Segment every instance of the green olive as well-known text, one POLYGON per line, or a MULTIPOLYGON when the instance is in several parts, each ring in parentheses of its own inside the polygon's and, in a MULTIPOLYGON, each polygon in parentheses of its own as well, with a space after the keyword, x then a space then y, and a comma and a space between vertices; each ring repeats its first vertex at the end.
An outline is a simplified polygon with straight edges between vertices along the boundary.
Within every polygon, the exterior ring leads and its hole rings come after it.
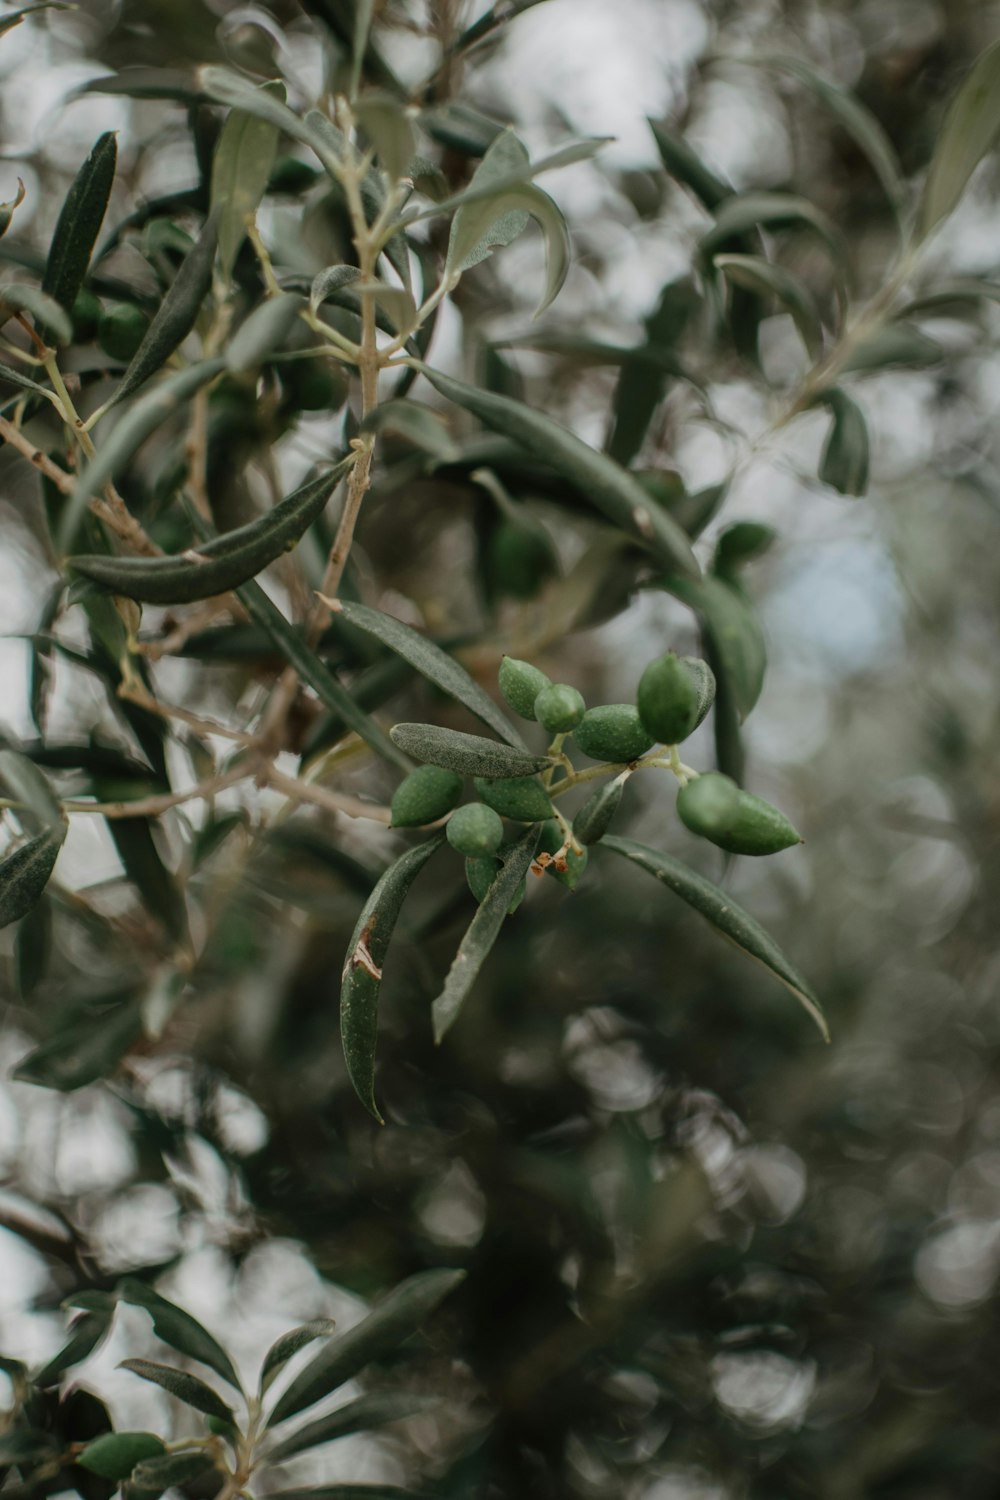
POLYGON ((447 840, 458 853, 470 858, 481 857, 495 854, 503 840, 503 826, 500 816, 491 808, 480 802, 464 804, 453 812, 447 824, 447 840))
POLYGON ((133 357, 142 342, 149 325, 149 320, 143 312, 130 304, 119 304, 101 317, 98 329, 98 341, 103 351, 116 360, 127 361, 133 357))
POLYGON ((392 827, 415 827, 431 823, 444 816, 454 808, 461 797, 463 782, 462 777, 456 773, 439 767, 427 765, 419 767, 409 774, 397 788, 391 803, 392 827))
POLYGON ((591 709, 586 712, 574 732, 576 743, 584 754, 597 761, 628 763, 638 758, 652 747, 654 740, 643 724, 635 707, 629 704, 612 704, 591 709))
POLYGON ((574 730, 584 717, 586 706, 584 699, 575 687, 562 683, 548 685, 540 691, 534 702, 534 716, 541 725, 551 733, 566 733, 574 730))
POLYGON ((500 691, 508 705, 522 718, 535 721, 534 703, 541 690, 551 685, 550 679, 539 669, 527 662, 505 655, 502 660, 498 677, 500 691))

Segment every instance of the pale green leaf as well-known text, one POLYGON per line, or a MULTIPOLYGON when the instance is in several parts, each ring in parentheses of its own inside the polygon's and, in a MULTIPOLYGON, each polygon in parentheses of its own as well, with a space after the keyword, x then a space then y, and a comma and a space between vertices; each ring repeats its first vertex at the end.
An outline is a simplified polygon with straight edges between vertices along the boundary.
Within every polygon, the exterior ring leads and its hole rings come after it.
POLYGON ((919 233, 923 239, 957 206, 976 167, 995 143, 1000 132, 1000 42, 996 42, 980 56, 951 102, 930 163, 919 216, 919 233))
POLYGON ((759 256, 731 254, 716 255, 713 263, 733 285, 741 286, 762 296, 773 296, 782 303, 792 317, 808 352, 815 359, 822 348, 822 328, 819 313, 810 291, 798 277, 784 268, 759 256))
MULTIPOLYGON (((247 222, 256 212, 266 190, 275 161, 279 134, 274 122, 233 109, 223 125, 213 159, 210 204, 218 214, 218 252, 223 275, 229 277, 246 233, 247 222)), ((279 102, 283 102, 283 90, 279 84, 265 86, 279 102)))

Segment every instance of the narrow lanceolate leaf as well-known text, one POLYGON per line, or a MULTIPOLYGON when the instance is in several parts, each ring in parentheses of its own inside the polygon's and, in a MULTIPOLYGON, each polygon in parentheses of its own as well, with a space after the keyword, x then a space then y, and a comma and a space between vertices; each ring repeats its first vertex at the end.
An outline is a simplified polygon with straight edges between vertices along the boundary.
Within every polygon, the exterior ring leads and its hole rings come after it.
POLYGON ((341 478, 353 467, 353 454, 325 474, 304 484, 258 520, 180 554, 166 557, 147 558, 82 555, 70 560, 73 571, 115 594, 147 603, 160 604, 185 603, 216 596, 235 588, 256 576, 285 552, 293 548, 322 511, 341 478))
POLYGON ((357 267, 341 264, 323 268, 313 279, 310 292, 310 310, 314 315, 319 307, 326 299, 359 279, 361 273, 357 267))
POLYGON ((808 351, 814 358, 819 354, 822 343, 822 329, 819 314, 810 292, 800 279, 782 267, 761 257, 748 255, 724 254, 715 256, 714 264, 732 284, 754 292, 759 295, 776 297, 791 315, 808 351))
POLYGON ((666 170, 693 193, 706 208, 713 212, 723 200, 733 193, 732 187, 708 168, 700 159, 684 139, 663 125, 650 120, 649 123, 666 170))
POLYGON ((422 1325, 443 1299, 464 1279, 465 1273, 459 1270, 437 1270, 417 1274, 398 1286, 359 1324, 328 1344, 291 1383, 278 1401, 267 1423, 272 1426, 317 1402, 352 1378, 366 1365, 395 1349, 422 1325))
POLYGON ((717 211, 715 223, 701 241, 702 253, 710 260, 734 238, 760 226, 807 225, 816 231, 829 247, 835 263, 842 266, 847 260, 846 242, 840 230, 831 218, 807 199, 792 194, 756 192, 730 196, 717 211))
POLYGON ((202 1447, 193 1451, 168 1453, 142 1461, 134 1468, 130 1489, 133 1494, 152 1493, 161 1493, 167 1488, 184 1486, 215 1466, 215 1458, 202 1447))
POLYGON ((832 423, 820 462, 819 476, 822 481, 846 495, 862 495, 867 491, 869 475, 869 438, 866 418, 857 403, 842 390, 835 388, 824 393, 821 399, 832 411, 832 423))
POLYGON ((72 342, 72 325, 69 315, 57 301, 39 288, 24 284, 7 282, 0 284, 0 321, 5 321, 16 313, 29 314, 47 339, 63 346, 72 342))
POLYGON ((568 429, 518 400, 474 388, 421 364, 417 367, 441 394, 479 418, 489 428, 513 439, 572 483, 596 509, 651 550, 664 563, 696 578, 701 571, 685 533, 669 515, 651 503, 639 481, 607 455, 597 452, 568 429))
POLYGON ((416 153, 416 143, 413 127, 402 103, 385 90, 366 90, 365 94, 354 106, 354 114, 374 146, 379 164, 394 183, 407 174, 416 153))
POLYGON ((25 916, 40 898, 51 875, 63 841, 63 834, 56 828, 38 834, 0 861, 0 928, 7 926, 25 916))
POLYGON ((129 365, 113 398, 116 404, 137 390, 162 367, 192 329, 210 289, 217 239, 217 219, 209 215, 193 247, 188 253, 129 365))
POLYGON ((44 396, 48 401, 53 401, 53 392, 44 386, 28 377, 17 370, 4 364, 0 364, 0 383, 10 384, 20 389, 34 394, 44 396))
POLYGON ((117 1293, 119 1300, 144 1310, 151 1316, 156 1336, 179 1352, 208 1366, 237 1390, 241 1389, 239 1378, 231 1360, 219 1343, 197 1320, 144 1283, 129 1277, 118 1286, 117 1293))
POLYGON ((471 184, 459 192, 436 203, 431 208, 404 214, 399 222, 405 227, 472 204, 494 198, 497 194, 549 171, 590 159, 612 138, 602 137, 575 141, 535 162, 530 162, 497 176, 484 186, 471 184))
POLYGON ((64 553, 69 550, 88 501, 124 467, 145 439, 165 423, 201 388, 225 369, 225 359, 217 358, 200 363, 168 377, 141 398, 120 421, 84 470, 73 493, 68 499, 61 518, 56 540, 58 548, 64 553))
POLYGON ((597 789, 578 810, 573 821, 573 834, 577 841, 584 845, 591 845, 603 839, 613 820, 621 803, 625 785, 630 773, 626 771, 597 789))
POLYGON ((289 623, 256 581, 251 580, 237 588, 237 595, 253 621, 265 630, 271 639, 304 681, 316 692, 324 706, 339 715, 344 724, 367 742, 376 753, 407 772, 412 768, 409 759, 334 677, 325 665, 307 645, 303 637, 289 623))
POLYGON ((313 149, 332 179, 336 182, 342 159, 333 142, 309 126, 270 91, 258 88, 235 72, 216 65, 205 65, 197 71, 196 80, 200 89, 210 98, 272 125, 313 149))
POLYGON ((20 1081, 65 1092, 70 1092, 113 1075, 122 1059, 138 1039, 142 1031, 141 1011, 135 1002, 118 995, 112 1005, 102 1010, 89 1012, 81 1019, 61 1027, 56 1034, 28 1055, 16 1068, 14 1075, 20 1081))
POLYGON ((441 1400, 404 1393, 387 1392, 366 1394, 346 1404, 323 1418, 308 1424, 279 1442, 267 1452, 266 1459, 269 1464, 282 1462, 303 1451, 357 1432, 369 1430, 441 1407, 441 1400))
POLYGON ((90 154, 77 173, 59 215, 53 235, 42 280, 42 290, 57 301, 66 311, 70 311, 83 285, 96 241, 102 226, 114 179, 117 157, 116 136, 109 132, 100 136, 90 154))
POLYGON ((283 1335, 271 1346, 262 1364, 259 1382, 259 1392, 262 1397, 290 1359, 303 1348, 317 1339, 330 1337, 335 1332, 335 1322, 330 1319, 318 1319, 299 1326, 283 1335))
POLYGON ((909 323, 897 321, 877 330, 857 344, 841 366, 841 373, 873 371, 892 366, 900 366, 919 369, 940 362, 945 354, 939 343, 909 323))
POLYGON ((120 1367, 127 1369, 144 1379, 159 1386, 176 1398, 195 1409, 229 1424, 234 1423, 234 1414, 213 1389, 196 1377, 179 1369, 142 1359, 129 1359, 122 1362, 120 1367))
POLYGON ((433 1003, 432 1014, 435 1041, 439 1043, 454 1022, 485 960, 496 942, 512 901, 529 869, 539 840, 540 828, 534 825, 508 850, 501 867, 464 936, 446 979, 442 992, 433 1003))
POLYGON ((54 794, 47 778, 32 759, 18 751, 3 748, 0 752, 0 784, 8 797, 19 805, 15 810, 19 823, 28 831, 37 832, 57 830, 61 839, 64 834, 64 817, 60 803, 54 794))
POLYGON ((354 929, 343 968, 340 998, 340 1024, 346 1064, 351 1081, 360 1100, 379 1123, 384 1123, 374 1098, 374 1074, 378 1021, 377 1015, 383 967, 402 906, 415 878, 444 840, 444 834, 440 833, 407 852, 385 871, 367 900, 354 929))
POLYGON ((91 1293, 87 1309, 72 1322, 70 1329, 70 1337, 64 1346, 33 1378, 33 1383, 41 1388, 52 1386, 58 1381, 64 1371, 83 1361, 101 1344, 110 1331, 114 1310, 114 1300, 104 1293, 91 1293))
POLYGON ((533 755, 528 751, 473 735, 423 723, 400 723, 390 730, 393 743, 407 754, 422 762, 439 766, 464 774, 491 777, 528 776, 549 766, 548 757, 533 755))
POLYGON ((329 607, 343 619, 377 639, 416 669, 425 678, 467 708, 511 746, 525 749, 523 738, 490 697, 460 664, 435 644, 397 619, 364 605, 344 600, 327 600, 329 607))
POLYGON ((956 208, 976 167, 996 141, 1000 128, 1000 42, 996 42, 982 54, 966 78, 950 106, 931 160, 919 217, 919 231, 923 238, 956 208))
POLYGON ((698 614, 707 643, 710 647, 713 671, 724 679, 732 694, 740 719, 745 719, 756 705, 763 686, 766 667, 766 650, 762 630, 756 613, 739 588, 728 581, 713 575, 707 575, 698 581, 673 577, 665 581, 666 588, 698 614))
POLYGON ((608 835, 601 845, 628 859, 659 880, 696 910, 738 947, 765 967, 793 993, 814 1020, 824 1038, 829 1041, 829 1033, 819 1000, 805 980, 789 962, 775 942, 756 920, 715 884, 671 856, 631 840, 608 835))
POLYGON ((256 371, 266 359, 283 345, 305 304, 301 296, 288 292, 262 302, 240 326, 226 351, 227 366, 231 373, 241 375, 256 371))
POLYGON ((218 211, 218 248, 220 264, 225 277, 229 277, 246 234, 247 222, 256 212, 267 188, 276 156, 279 132, 273 123, 234 109, 223 124, 213 160, 211 186, 211 206, 218 211))

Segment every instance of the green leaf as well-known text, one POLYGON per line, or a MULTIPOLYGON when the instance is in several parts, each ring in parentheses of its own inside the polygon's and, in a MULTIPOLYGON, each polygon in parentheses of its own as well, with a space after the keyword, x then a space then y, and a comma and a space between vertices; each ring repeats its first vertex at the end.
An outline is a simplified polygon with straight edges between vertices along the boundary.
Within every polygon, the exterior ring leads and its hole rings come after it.
POLYGON ((385 1123, 374 1100, 374 1074, 378 1021, 377 1013, 383 966, 402 906, 415 878, 444 840, 444 834, 440 833, 404 854, 385 871, 367 900, 354 929, 343 968, 340 998, 340 1025, 346 1063, 351 1082, 360 1100, 379 1123, 385 1123))
POLYGON ((310 293, 310 310, 314 315, 322 303, 330 297, 352 283, 357 282, 360 276, 360 271, 357 267, 344 264, 338 264, 326 268, 318 273, 312 281, 310 293))
POLYGON ((0 382, 8 383, 33 394, 43 396, 50 402, 54 402, 54 394, 50 389, 31 379, 17 370, 4 364, 0 364, 0 382))
POLYGON ((65 834, 65 819, 60 802, 54 794, 48 780, 32 759, 18 751, 4 748, 0 752, 0 783, 12 801, 18 804, 15 812, 22 827, 31 832, 56 831, 61 839, 65 834))
POLYGON ((193 1451, 168 1453, 139 1462, 133 1473, 131 1489, 137 1494, 144 1492, 162 1492, 171 1487, 182 1487, 216 1466, 213 1456, 202 1447, 193 1451))
POLYGON ((351 1379, 365 1366, 395 1349, 417 1330, 444 1299, 464 1278, 464 1271, 441 1269, 416 1274, 398 1286, 360 1323, 328 1344, 291 1383, 279 1399, 267 1423, 273 1426, 322 1399, 351 1379))
POLYGON ((663 562, 697 578, 701 572, 686 535, 670 516, 651 504, 639 481, 607 455, 597 452, 568 429, 525 404, 497 394, 476 389, 433 370, 422 363, 414 362, 418 369, 443 396, 472 413, 493 430, 506 435, 545 462, 576 487, 606 517, 641 542, 663 562))
POLYGON ((402 103, 385 90, 368 90, 353 106, 354 114, 374 146, 379 164, 384 169, 391 181, 395 182, 407 174, 415 156, 416 146, 413 128, 402 103))
POLYGON ((837 387, 822 393, 819 399, 831 409, 833 420, 820 462, 819 476, 822 481, 846 495, 862 495, 867 491, 869 475, 869 440, 867 423, 863 412, 854 400, 837 387))
POLYGON ((314 120, 308 124, 271 93, 257 88, 239 75, 225 68, 214 65, 206 65, 197 70, 196 79, 200 90, 210 98, 268 123, 310 147, 315 153, 333 181, 338 182, 342 153, 335 143, 340 132, 329 133, 335 129, 326 122, 329 130, 323 131, 314 120))
POLYGON ((540 833, 538 826, 529 829, 505 854, 499 870, 463 938, 439 996, 433 1001, 432 1012, 435 1041, 439 1043, 454 1022, 486 958, 497 940, 510 906, 533 860, 540 833))
POLYGON ((411 225, 466 206, 493 198, 499 193, 515 188, 545 172, 591 159, 612 137, 600 137, 574 142, 533 163, 529 162, 493 178, 485 186, 472 184, 461 191, 436 203, 432 208, 403 215, 398 222, 404 228, 411 225))
POLYGON ((76 8, 76 0, 37 0, 39 2, 15 11, 6 13, 0 18, 0 36, 21 23, 25 18, 47 10, 70 10, 76 8))
POLYGON ((18 993, 23 1000, 29 1000, 44 979, 48 971, 52 950, 52 902, 43 894, 36 904, 21 920, 15 938, 15 968, 18 993))
POLYGON ((88 1308, 71 1322, 69 1340, 64 1346, 33 1378, 33 1384, 42 1389, 55 1385, 65 1370, 80 1363, 96 1350, 110 1332, 114 1311, 114 1300, 103 1293, 89 1293, 88 1308))
POLYGON ((5 321, 11 316, 18 313, 30 315, 45 337, 63 345, 71 343, 73 338, 72 325, 69 315, 57 301, 39 288, 19 283, 0 283, 0 321, 5 321))
POLYGON ((724 200, 733 194, 732 187, 710 170, 700 159, 683 138, 663 125, 650 120, 649 124, 654 136, 661 159, 668 173, 688 188, 709 211, 715 211, 724 200))
POLYGON ((931 160, 919 214, 918 229, 920 238, 925 238, 957 206, 975 169, 994 144, 1000 131, 1000 42, 996 42, 981 55, 967 76, 951 103, 931 160))
POLYGON ((235 591, 253 621, 264 629, 274 643, 306 683, 313 688, 324 705, 339 716, 347 727, 357 733, 379 755, 406 771, 412 768, 409 760, 337 680, 296 631, 255 581, 248 581, 235 591))
POLYGON ((117 1481, 126 1480, 138 1463, 164 1454, 166 1450, 163 1441, 153 1434, 141 1431, 117 1431, 103 1434, 85 1447, 75 1460, 81 1467, 106 1479, 117 1481))
POLYGON ((578 843, 589 846, 603 839, 618 810, 630 772, 625 771, 593 792, 574 817, 572 826, 573 834, 578 843))
POLYGON ((79 86, 71 97, 93 93, 134 98, 178 101, 187 104, 198 104, 205 96, 197 86, 189 73, 179 69, 134 66, 124 68, 121 72, 94 78, 79 86))
POLYGON ((99 1012, 91 1011, 84 1017, 64 1027, 56 1035, 29 1054, 16 1069, 14 1076, 21 1081, 68 1093, 112 1076, 121 1060, 142 1034, 140 1007, 129 1000, 99 1012))
POLYGON ((327 601, 336 615, 381 642, 413 667, 425 678, 465 707, 510 745, 520 750, 526 749, 522 737, 485 691, 456 660, 431 641, 392 616, 364 605, 346 600, 327 601))
MULTIPOLYGON (((273 122, 259 119, 240 110, 232 110, 223 125, 213 159, 210 202, 218 217, 218 248, 220 264, 224 277, 229 278, 246 234, 247 220, 254 216, 264 196, 275 162, 279 133, 273 122)), ((279 100, 284 96, 280 85, 265 85, 279 100)))
POLYGON ((645 344, 629 352, 623 361, 613 400, 613 426, 607 447, 611 457, 621 465, 631 464, 642 446, 654 413, 666 393, 670 379, 683 375, 676 352, 688 323, 700 300, 691 277, 685 277, 664 285, 655 307, 645 319, 645 344))
POLYGON ((141 817, 104 819, 128 877, 143 898, 147 911, 160 921, 174 940, 180 944, 188 941, 187 911, 184 897, 175 877, 163 861, 156 846, 151 819, 141 817))
POLYGON ((393 726, 390 732, 394 744, 417 760, 468 775, 503 777, 530 775, 548 767, 548 757, 534 755, 527 751, 481 737, 423 723, 402 723, 393 726))
POLYGON ((399 436, 443 463, 452 462, 458 458, 460 451, 454 441, 440 412, 415 401, 404 399, 393 399, 376 406, 361 423, 360 432, 387 432, 399 436))
POLYGON ((354 0, 354 16, 351 54, 350 97, 353 100, 357 94, 361 78, 363 64, 374 14, 374 0, 354 0))
POLYGON ((229 1357, 213 1336, 191 1315, 165 1298, 145 1283, 133 1278, 129 1278, 120 1283, 116 1291, 119 1300, 146 1311, 152 1319, 154 1332, 159 1339, 181 1353, 210 1367, 235 1389, 242 1390, 238 1375, 229 1357))
POLYGON ((259 1394, 263 1396, 291 1358, 303 1348, 317 1339, 329 1337, 335 1330, 335 1322, 329 1319, 319 1319, 303 1324, 283 1335, 271 1346, 262 1364, 259 1383, 259 1394))
POLYGON ((740 719, 745 719, 756 705, 763 685, 766 666, 766 650, 758 617, 738 587, 728 580, 708 575, 697 581, 673 577, 665 580, 665 587, 697 613, 707 640, 711 645, 713 670, 724 678, 732 691, 740 719))
POLYGON ((815 360, 822 348, 822 328, 818 310, 808 288, 794 274, 762 257, 732 254, 722 254, 715 257, 713 263, 733 285, 742 287, 765 297, 773 296, 784 305, 793 318, 807 350, 815 360))
POLYGON ((368 1393, 340 1407, 327 1416, 307 1425, 280 1441, 267 1451, 266 1458, 268 1464, 280 1463, 303 1451, 360 1431, 366 1431, 419 1414, 440 1409, 441 1399, 424 1397, 403 1392, 368 1393))
POLYGON ((140 445, 200 389, 225 369, 225 359, 215 358, 192 366, 167 377, 137 401, 118 423, 84 470, 72 495, 68 497, 57 532, 56 545, 63 554, 69 551, 88 501, 126 465, 140 445))
POLYGON ((305 305, 303 297, 286 291, 259 304, 240 326, 226 350, 226 360, 229 371, 236 375, 244 375, 256 371, 269 356, 281 348, 296 322, 300 311, 305 305))
POLYGON ((185 258, 122 378, 113 398, 116 405, 138 389, 162 367, 192 329, 210 290, 217 242, 217 219, 211 215, 206 221, 195 243, 185 258))
POLYGON ((69 313, 83 285, 95 245, 103 223, 115 176, 117 157, 117 144, 115 134, 108 132, 101 135, 74 179, 59 215, 51 242, 42 282, 42 290, 69 313))
POLYGON ((19 920, 28 914, 40 898, 51 875, 63 841, 64 830, 51 829, 38 834, 0 860, 0 928, 19 920))
POLYGON ((213 1389, 200 1379, 179 1369, 142 1359, 128 1359, 120 1363, 120 1367, 128 1370, 142 1378, 163 1388, 170 1394, 191 1407, 228 1424, 234 1424, 234 1414, 213 1389))
POLYGON ((671 856, 631 840, 609 835, 602 841, 602 847, 625 857, 659 880, 696 910, 738 947, 765 967, 793 993, 814 1020, 825 1040, 829 1040, 829 1033, 819 1000, 808 984, 789 962, 769 934, 726 893, 710 881, 671 856))
POLYGON ((217 596, 242 585, 292 548, 322 512, 341 479, 354 465, 353 453, 325 474, 306 482, 259 519, 179 555, 152 558, 81 555, 68 560, 73 571, 114 593, 146 603, 163 604, 185 603, 217 596))
POLYGON ((832 82, 801 59, 792 56, 775 54, 758 57, 744 57, 741 61, 782 71, 793 76, 806 87, 826 106, 869 161, 897 218, 900 214, 906 200, 906 188, 897 154, 887 134, 874 114, 851 94, 832 82))
POLYGON ((832 219, 808 200, 790 193, 768 192, 752 192, 732 196, 726 199, 719 208, 713 225, 702 239, 700 248, 704 257, 710 261, 734 238, 762 225, 783 226, 803 224, 813 228, 829 247, 836 265, 844 265, 847 261, 847 245, 844 236, 832 219))
POLYGON ((841 366, 841 373, 873 371, 896 365, 914 368, 924 368, 942 361, 944 352, 940 344, 911 325, 903 322, 894 322, 875 331, 856 346, 841 366))

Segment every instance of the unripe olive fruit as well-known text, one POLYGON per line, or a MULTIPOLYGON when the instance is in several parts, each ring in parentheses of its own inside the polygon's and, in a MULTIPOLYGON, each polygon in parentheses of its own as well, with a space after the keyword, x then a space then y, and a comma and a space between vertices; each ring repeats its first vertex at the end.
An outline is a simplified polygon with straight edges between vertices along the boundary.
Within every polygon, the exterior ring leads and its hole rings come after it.
POLYGON ((306 163, 292 156, 282 156, 276 161, 271 173, 267 191, 272 193, 297 196, 309 190, 321 174, 306 163))
POLYGON ((500 691, 508 705, 522 718, 535 721, 534 705, 535 700, 543 688, 550 686, 551 682, 547 675, 531 664, 505 655, 502 660, 498 676, 500 691))
POLYGON ((487 544, 486 560, 489 578, 497 592, 517 598, 530 598, 537 592, 541 584, 556 571, 557 563, 553 548, 546 535, 505 518, 497 525, 487 544))
POLYGON ((398 786, 391 801, 391 822, 393 827, 415 827, 436 821, 455 808, 461 796, 463 781, 458 773, 435 766, 425 765, 413 770, 398 786))
POLYGON ((538 822, 552 817, 553 808, 548 795, 535 775, 522 777, 500 778, 477 777, 474 781, 475 788, 482 802, 503 816, 515 821, 526 822, 538 822))
POLYGON ((802 842, 801 836, 784 814, 763 799, 741 789, 735 819, 715 840, 719 846, 729 852, 752 856, 762 856, 778 852, 802 842))
MULTIPOLYGON (((546 866, 546 874, 551 875, 570 890, 574 890, 582 877, 588 862, 588 852, 585 847, 580 853, 570 848, 563 851, 562 857, 565 861, 566 869, 560 869, 551 863, 546 866)), ((564 836, 562 828, 557 820, 553 819, 543 825, 539 842, 538 852, 556 855, 563 849, 564 836)))
POLYGON ((455 810, 447 824, 447 840, 457 852, 470 858, 485 856, 496 853, 503 839, 503 826, 500 816, 491 808, 480 802, 464 804, 455 810))
POLYGON ((637 706, 641 721, 657 742, 670 745, 680 743, 689 736, 701 721, 714 699, 715 679, 706 663, 668 653, 647 666, 640 680, 637 695, 637 706))
POLYGON ((87 288, 83 288, 77 295, 71 311, 74 341, 83 344, 92 342, 96 336, 103 313, 102 305, 98 297, 87 288))
POLYGON ((346 393, 344 384, 330 371, 313 360, 297 362, 293 374, 288 380, 290 399, 297 409, 305 411, 322 411, 338 409, 343 403, 346 393))
POLYGON ((98 328, 98 342, 105 353, 115 359, 126 361, 131 359, 139 347, 149 326, 149 320, 141 310, 129 304, 120 304, 101 316, 98 328))
MULTIPOLYGON (((465 866, 467 883, 477 902, 481 904, 499 870, 499 864, 494 856, 485 857, 467 858, 465 866)), ((526 880, 522 880, 508 907, 508 914, 512 914, 521 903, 526 892, 526 880)))
POLYGON ((534 717, 550 733, 565 733, 574 730, 586 713, 586 704, 578 690, 570 685, 561 683, 548 685, 540 691, 534 702, 534 717))
POLYGON ((739 806, 740 790, 736 782, 722 773, 709 772, 693 779, 680 789, 677 799, 677 811, 681 820, 691 831, 715 842, 718 836, 726 831, 735 820, 739 806))
POLYGON ((576 743, 584 754, 594 760, 610 762, 632 762, 652 747, 654 740, 641 721, 637 708, 629 704, 612 704, 594 708, 587 711, 574 732, 576 743))

